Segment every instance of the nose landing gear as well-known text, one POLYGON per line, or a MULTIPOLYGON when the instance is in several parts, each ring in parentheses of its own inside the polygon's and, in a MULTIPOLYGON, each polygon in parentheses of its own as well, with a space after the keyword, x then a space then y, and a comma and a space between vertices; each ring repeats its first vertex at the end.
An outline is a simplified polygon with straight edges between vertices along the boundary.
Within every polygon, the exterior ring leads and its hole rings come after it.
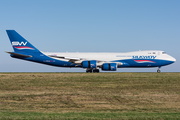
POLYGON ((161 72, 160 68, 162 67, 158 67, 157 73, 160 73, 161 72))

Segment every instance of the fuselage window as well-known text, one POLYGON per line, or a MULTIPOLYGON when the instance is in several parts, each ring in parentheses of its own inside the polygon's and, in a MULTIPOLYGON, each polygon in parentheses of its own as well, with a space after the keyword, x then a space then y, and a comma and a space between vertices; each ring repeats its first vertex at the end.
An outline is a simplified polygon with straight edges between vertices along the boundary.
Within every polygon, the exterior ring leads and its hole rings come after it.
POLYGON ((162 54, 166 54, 166 52, 162 52, 162 54))

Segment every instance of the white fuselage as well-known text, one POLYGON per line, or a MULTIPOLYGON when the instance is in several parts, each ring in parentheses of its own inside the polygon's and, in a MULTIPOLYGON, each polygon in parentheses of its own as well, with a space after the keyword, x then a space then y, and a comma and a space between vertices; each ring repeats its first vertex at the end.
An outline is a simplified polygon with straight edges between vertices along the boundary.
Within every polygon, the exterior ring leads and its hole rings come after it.
MULTIPOLYGON (((174 61, 175 63, 176 59, 171 56, 167 54, 163 51, 137 51, 135 52, 118 53, 97 53, 99 52, 93 53, 89 52, 85 53, 77 52, 72 53, 70 52, 54 53, 46 52, 46 53, 44 52, 45 55, 52 55, 63 56, 71 58, 80 58, 90 60, 108 61, 123 60, 129 59, 133 59, 133 56, 142 56, 142 60, 144 56, 157 56, 153 59, 161 60, 174 61)), ((67 61, 69 60, 64 60, 67 61)), ((60 59, 59 57, 58 59, 60 59)))

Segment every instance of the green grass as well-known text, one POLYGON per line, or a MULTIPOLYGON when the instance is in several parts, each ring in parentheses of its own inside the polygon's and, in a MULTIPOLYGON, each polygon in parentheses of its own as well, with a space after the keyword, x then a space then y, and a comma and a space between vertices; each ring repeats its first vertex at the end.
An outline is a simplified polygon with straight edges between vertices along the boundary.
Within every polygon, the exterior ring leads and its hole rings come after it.
POLYGON ((176 119, 180 118, 180 73, 110 73, 94 73, 90 74, 84 73, 0 73, 0 119, 176 119))
POLYGON ((4 116, 0 118, 3 119, 43 119, 41 120, 48 119, 139 119, 137 120, 144 119, 172 119, 172 120, 180 118, 180 114, 176 113, 139 113, 133 112, 123 113, 113 112, 109 113, 105 112, 99 113, 101 112, 96 112, 82 113, 84 112, 78 113, 72 113, 74 112, 66 113, 46 113, 28 112, 2 112, 1 111, 0 116, 4 116))

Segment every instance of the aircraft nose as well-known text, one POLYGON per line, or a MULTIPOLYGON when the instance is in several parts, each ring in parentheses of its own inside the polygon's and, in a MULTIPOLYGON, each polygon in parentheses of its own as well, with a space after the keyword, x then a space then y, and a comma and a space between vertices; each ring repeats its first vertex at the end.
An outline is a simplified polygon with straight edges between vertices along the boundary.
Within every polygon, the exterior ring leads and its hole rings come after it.
POLYGON ((174 62, 176 62, 176 59, 173 57, 171 57, 171 61, 174 62))
POLYGON ((177 59, 173 58, 173 61, 176 62, 176 60, 177 59))

